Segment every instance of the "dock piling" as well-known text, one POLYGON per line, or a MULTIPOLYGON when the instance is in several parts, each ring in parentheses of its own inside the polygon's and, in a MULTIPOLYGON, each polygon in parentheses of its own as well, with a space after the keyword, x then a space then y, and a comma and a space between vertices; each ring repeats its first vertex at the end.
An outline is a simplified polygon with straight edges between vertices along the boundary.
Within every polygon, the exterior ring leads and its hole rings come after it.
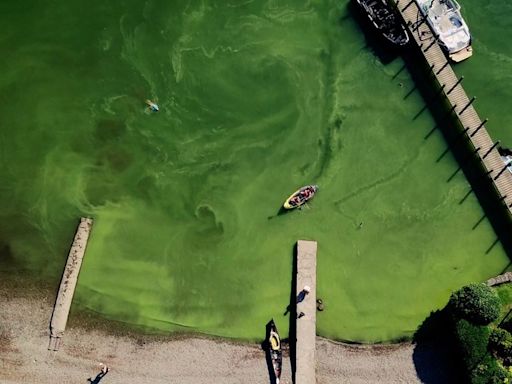
POLYGON ((448 95, 463 81, 464 77, 465 76, 461 76, 453 86, 447 91, 447 95, 448 95))
POLYGON ((484 159, 499 145, 500 141, 501 140, 499 140, 495 142, 483 156, 482 159, 484 159))
POLYGON ((484 125, 488 120, 488 118, 485 118, 478 126, 475 130, 470 136, 472 138, 484 125))
POLYGON ((459 116, 463 114, 470 105, 476 100, 476 96, 473 96, 466 106, 459 112, 459 116))
POLYGON ((440 69, 436 72, 436 76, 438 75, 449 65, 449 61, 446 61, 440 69))

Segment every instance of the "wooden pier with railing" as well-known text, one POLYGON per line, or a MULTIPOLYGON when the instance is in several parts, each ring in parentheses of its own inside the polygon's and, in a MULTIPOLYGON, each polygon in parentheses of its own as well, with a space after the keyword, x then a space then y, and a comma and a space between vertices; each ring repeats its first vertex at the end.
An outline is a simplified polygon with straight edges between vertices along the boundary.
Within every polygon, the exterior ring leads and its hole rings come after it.
POLYGON ((462 134, 470 141, 484 168, 487 176, 491 179, 501 201, 506 205, 508 212, 512 215, 512 173, 507 170, 507 165, 503 160, 497 149, 499 143, 492 140, 485 127, 486 119, 482 121, 472 104, 476 98, 469 98, 462 85, 463 77, 457 78, 449 62, 437 41, 436 37, 415 1, 394 0, 398 10, 405 22, 412 37, 411 41, 421 52, 431 71, 431 76, 435 77, 441 88, 439 94, 443 94, 450 105, 450 114, 456 116, 463 130, 462 134))

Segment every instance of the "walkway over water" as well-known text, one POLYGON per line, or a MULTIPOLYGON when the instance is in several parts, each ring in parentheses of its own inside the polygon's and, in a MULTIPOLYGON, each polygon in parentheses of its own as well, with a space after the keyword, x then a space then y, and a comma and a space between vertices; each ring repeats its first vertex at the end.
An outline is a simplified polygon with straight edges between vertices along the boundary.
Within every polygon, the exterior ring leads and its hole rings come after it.
POLYGON ((84 255, 89 236, 92 226, 93 220, 89 218, 82 218, 76 232, 68 257, 60 285, 51 319, 50 328, 50 341, 47 349, 57 351, 59 348, 61 338, 65 330, 71 305, 77 282, 79 273, 84 255))
POLYGON ((497 149, 499 142, 493 142, 484 125, 486 120, 482 121, 472 105, 475 98, 469 99, 461 84, 463 77, 458 80, 429 25, 423 17, 418 6, 414 0, 408 1, 396 1, 399 12, 402 16, 413 38, 413 42, 422 52, 424 58, 442 89, 440 90, 445 96, 450 105, 450 114, 455 114, 464 130, 465 137, 470 140, 474 148, 474 152, 478 155, 487 175, 491 180, 500 197, 501 201, 505 203, 509 213, 512 213, 512 175, 508 170, 497 149))
POLYGON ((297 244, 297 269, 296 292, 297 297, 303 296, 302 292, 305 286, 309 286, 310 290, 301 302, 297 303, 297 308, 296 312, 299 316, 303 313, 302 317, 296 319, 296 359, 295 384, 316 384, 316 261, 317 245, 316 241, 309 241, 299 240, 297 244))

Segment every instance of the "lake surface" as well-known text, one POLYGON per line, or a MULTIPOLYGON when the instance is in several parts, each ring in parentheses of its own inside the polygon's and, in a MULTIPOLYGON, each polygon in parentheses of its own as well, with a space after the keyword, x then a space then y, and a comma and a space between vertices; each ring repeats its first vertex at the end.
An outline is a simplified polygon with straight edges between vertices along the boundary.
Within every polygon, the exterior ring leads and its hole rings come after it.
MULTIPOLYGON (((444 306, 452 290, 501 272, 509 262, 492 229, 486 219, 473 229, 483 214, 474 194, 459 204, 470 188, 462 173, 447 182, 458 166, 450 153, 437 161, 447 146, 439 131, 424 139, 435 124, 428 112, 413 120, 424 104, 400 58, 384 65, 369 46, 346 1, 269 1, 125 1, 122 6, 105 2, 3 2, 0 6, 0 68, 0 241, 3 272, 16 268, 58 282, 79 217, 85 215, 96 218, 80 277, 75 304, 109 318, 168 331, 183 330, 244 339, 263 339, 265 323, 273 316, 284 335, 289 321, 283 314, 290 298, 293 245, 298 238, 318 240, 318 295, 323 298, 326 310, 318 315, 318 334, 344 340, 383 341, 411 335, 431 310, 444 306), (321 190, 307 209, 277 216, 284 199, 299 186, 317 183, 321 190), (143 100, 150 98, 160 103, 160 113, 148 113, 143 100)), ((474 56, 455 70, 464 76, 468 93, 478 95, 476 106, 482 117, 489 117, 490 135, 512 147, 511 115, 512 51, 512 5, 506 1, 469 1, 461 3, 474 37, 474 56)))

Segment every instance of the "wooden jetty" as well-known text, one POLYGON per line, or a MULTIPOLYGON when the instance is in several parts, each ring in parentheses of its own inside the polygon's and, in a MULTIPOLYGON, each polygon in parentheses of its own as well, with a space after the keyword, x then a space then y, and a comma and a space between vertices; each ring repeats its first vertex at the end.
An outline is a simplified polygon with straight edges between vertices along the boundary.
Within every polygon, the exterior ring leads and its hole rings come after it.
POLYGON ((317 242, 311 241, 299 240, 297 244, 297 268, 296 293, 298 298, 306 285, 311 289, 301 302, 297 303, 296 314, 297 312, 296 327, 296 355, 295 384, 316 384, 316 264, 317 242), (299 317, 303 312, 304 316, 299 317))
POLYGON ((77 230, 69 253, 57 296, 50 323, 50 339, 48 349, 56 351, 59 349, 61 339, 65 330, 71 305, 77 282, 80 269, 85 252, 90 232, 93 224, 93 220, 89 218, 81 218, 79 225, 77 230))
POLYGON ((438 43, 434 33, 421 13, 417 4, 414 0, 406 1, 394 0, 398 10, 405 22, 412 37, 412 42, 421 52, 433 75, 439 84, 446 99, 449 103, 450 113, 457 118, 466 136, 472 144, 474 151, 478 156, 500 199, 506 206, 509 214, 512 214, 512 173, 508 171, 506 165, 498 152, 497 147, 499 143, 492 140, 485 127, 486 120, 481 120, 472 104, 476 97, 469 99, 461 84, 463 79, 457 77, 444 53, 438 43))

